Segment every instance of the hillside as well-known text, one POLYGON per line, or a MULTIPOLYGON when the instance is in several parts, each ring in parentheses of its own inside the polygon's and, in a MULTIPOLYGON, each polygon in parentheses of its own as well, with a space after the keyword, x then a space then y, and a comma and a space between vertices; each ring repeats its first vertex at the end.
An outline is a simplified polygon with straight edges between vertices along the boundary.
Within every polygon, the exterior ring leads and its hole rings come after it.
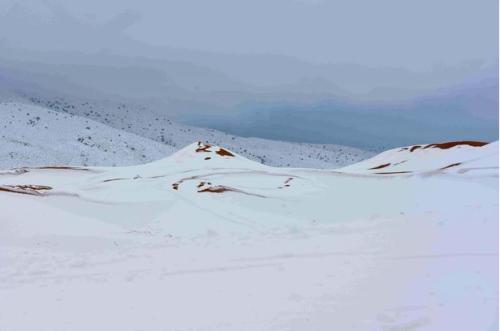
POLYGON ((146 111, 144 107, 130 103, 94 103, 85 101, 69 103, 63 100, 43 101, 33 97, 30 102, 19 98, 15 101, 5 101, 0 103, 0 125, 2 129, 0 141, 3 147, 0 151, 0 167, 5 168, 53 164, 62 165, 101 165, 105 166, 138 164, 163 158, 195 140, 200 140, 225 146, 253 160, 272 166, 335 168, 356 162, 372 155, 372 153, 353 148, 335 145, 301 144, 233 136, 218 131, 181 125, 172 121, 164 115, 146 111))
POLYGON ((124 131, 115 129, 98 122, 69 114, 53 111, 42 107, 21 103, 5 103, 0 103, 0 125, 1 129, 0 140, 0 168, 10 168, 24 166, 63 165, 105 165, 112 166, 142 163, 163 157, 172 153, 175 148, 124 131))
POLYGON ((442 143, 414 145, 398 148, 387 151, 368 159, 338 170, 351 173, 374 174, 405 174, 424 173, 445 171, 448 173, 453 173, 464 174, 469 172, 474 173, 480 172, 486 174, 497 174, 498 152, 498 141, 490 143, 477 141, 458 141, 442 143))

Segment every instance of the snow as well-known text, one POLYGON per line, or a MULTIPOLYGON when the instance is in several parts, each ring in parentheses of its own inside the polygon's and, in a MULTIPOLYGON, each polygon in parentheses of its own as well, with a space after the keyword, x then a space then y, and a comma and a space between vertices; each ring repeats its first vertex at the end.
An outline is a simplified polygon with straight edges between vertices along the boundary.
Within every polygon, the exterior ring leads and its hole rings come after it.
POLYGON ((478 142, 465 142, 455 142, 449 146, 456 144, 456 146, 450 147, 445 145, 433 144, 409 146, 390 150, 358 163, 339 169, 341 171, 370 174, 368 173, 388 174, 400 172, 408 172, 406 173, 436 171, 444 169, 448 172, 455 172, 462 173, 470 171, 474 172, 479 171, 488 171, 493 174, 497 174, 498 154, 498 141, 487 144, 480 149, 472 145, 481 145, 484 143, 478 142))
POLYGON ((5 102, 0 104, 0 142, 2 147, 0 151, 0 168, 9 168, 22 166, 61 165, 124 165, 142 163, 163 157, 174 152, 175 148, 121 130, 115 129, 98 122, 69 114, 58 112, 41 107, 17 102, 5 102))
POLYGON ((373 153, 345 146, 293 143, 254 138, 244 138, 230 135, 214 130, 192 127, 175 123, 163 114, 157 114, 142 107, 123 103, 102 103, 83 101, 66 101, 57 99, 45 101, 31 97, 32 102, 22 99, 13 99, 0 96, 0 123, 1 135, 0 168, 9 168, 25 166, 37 166, 50 164, 67 165, 121 166, 145 163, 165 157, 196 140, 204 141, 224 146, 248 158, 268 165, 294 167, 327 168, 341 167, 371 157, 373 153))
POLYGON ((446 149, 428 147, 419 152, 396 149, 357 164, 337 170, 329 170, 270 167, 248 159, 229 149, 196 141, 170 156, 149 163, 124 167, 30 168, 0 171, 0 224, 0 330, 418 330, 495 330, 498 326, 498 142, 479 147, 459 145, 446 149), (52 188, 33 194, 20 194, 7 190, 14 187, 33 193, 20 185, 44 185, 52 188), (368 170, 381 164, 402 162, 407 162, 391 169, 368 170), (456 162, 461 165, 441 169, 456 162), (377 174, 385 171, 406 173, 377 174))

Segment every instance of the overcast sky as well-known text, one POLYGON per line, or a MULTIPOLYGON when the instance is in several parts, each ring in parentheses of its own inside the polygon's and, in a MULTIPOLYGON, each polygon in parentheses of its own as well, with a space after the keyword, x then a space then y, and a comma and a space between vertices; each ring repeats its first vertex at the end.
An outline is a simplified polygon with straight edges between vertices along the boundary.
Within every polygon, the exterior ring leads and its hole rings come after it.
MULTIPOLYGON (((66 0, 60 2, 76 16, 92 24, 100 24, 122 15, 114 23, 128 35, 149 44, 234 53, 266 53, 290 55, 312 62, 349 62, 369 66, 387 66, 421 70, 444 64, 453 65, 470 61, 483 61, 489 65, 498 61, 498 0, 258 0, 66 0)), ((35 13, 45 11, 46 4, 54 3, 58 0, 0 0, 0 10, 5 12, 17 1, 35 13)), ((5 31, 12 39, 17 31, 5 31)))
POLYGON ((433 141, 445 139, 498 139, 498 0, 0 0, 0 76, 6 86, 35 93, 41 88, 44 95, 52 93, 81 97, 132 99, 173 116, 182 117, 190 123, 226 130, 240 128, 233 133, 278 139, 315 142, 343 142, 351 144, 345 135, 358 136, 357 131, 347 132, 341 128, 356 126, 366 131, 361 140, 370 141, 369 130, 378 129, 377 139, 385 136, 395 146, 420 141, 433 141), (401 131, 401 140, 394 140, 394 127, 401 131), (308 122, 309 133, 296 130, 308 122), (373 124, 373 118, 365 115, 374 112, 379 123, 373 124), (264 122, 259 122, 263 109, 266 113, 264 122), (224 127, 220 127, 221 119, 227 120, 224 127))

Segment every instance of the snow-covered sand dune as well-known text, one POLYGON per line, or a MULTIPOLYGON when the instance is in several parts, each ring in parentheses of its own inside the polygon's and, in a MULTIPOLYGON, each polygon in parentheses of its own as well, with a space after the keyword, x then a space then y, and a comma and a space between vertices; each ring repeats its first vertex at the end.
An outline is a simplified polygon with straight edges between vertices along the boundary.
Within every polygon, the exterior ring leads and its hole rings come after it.
POLYGON ((495 330, 498 326, 498 143, 483 144, 471 142, 414 146, 389 151, 357 164, 336 170, 277 168, 251 161, 228 149, 198 142, 155 162, 130 167, 67 167, 20 168, 0 171, 0 330, 432 330, 495 330))
POLYGON ((463 174, 467 172, 471 172, 476 174, 480 172, 494 174, 498 171, 496 164, 498 163, 498 151, 499 147, 498 142, 489 143, 474 141, 457 141, 452 142, 411 146, 393 149, 382 153, 374 157, 343 168, 342 171, 355 173, 388 174, 417 173, 446 170, 447 173, 458 173, 463 174))

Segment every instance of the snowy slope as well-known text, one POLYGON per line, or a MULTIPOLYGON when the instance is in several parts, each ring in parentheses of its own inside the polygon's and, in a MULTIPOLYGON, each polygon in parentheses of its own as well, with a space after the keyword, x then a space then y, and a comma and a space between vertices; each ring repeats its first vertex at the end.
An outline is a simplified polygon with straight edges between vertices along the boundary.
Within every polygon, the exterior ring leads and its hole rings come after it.
POLYGON ((498 151, 499 147, 498 142, 489 143, 474 141, 458 141, 454 142, 409 146, 390 150, 358 163, 339 169, 339 171, 370 174, 389 174, 408 173, 406 174, 434 171, 441 171, 462 173, 473 172, 496 173, 498 166, 498 151))
POLYGON ((406 173, 387 176, 359 170, 402 159, 392 150, 364 163, 338 170, 275 168, 252 161, 226 148, 195 142, 168 157, 151 163, 126 167, 64 167, 24 168, 0 171, 0 330, 13 330, 239 330, 493 330, 498 324, 498 143, 478 147, 428 148, 426 153, 402 152, 403 158, 412 158, 406 173), (475 162, 474 170, 438 169, 451 162, 475 162))
POLYGON ((160 123, 159 118, 150 119, 140 113, 132 115, 123 109, 116 112, 116 116, 107 117, 102 108, 99 112, 85 113, 83 117, 66 112, 52 105, 55 110, 18 101, 0 103, 0 126, 2 130, 0 137, 0 168, 53 164, 76 165, 125 165, 138 164, 162 158, 197 139, 225 145, 258 162, 278 166, 333 168, 352 163, 373 155, 369 152, 342 146, 292 143, 253 138, 244 138, 232 136, 216 131, 179 125, 165 118, 160 123), (123 123, 123 118, 132 118, 123 123))
MULTIPOLYGON (((373 155, 373 153, 350 147, 328 144, 312 144, 275 141, 257 138, 246 138, 230 135, 219 131, 183 125, 175 122, 165 114, 164 109, 156 110, 132 102, 95 101, 60 98, 47 98, 29 97, 29 102, 61 113, 71 114, 96 121, 116 129, 127 132, 165 144, 177 150, 195 141, 199 140, 226 147, 250 159, 273 166, 324 168, 336 168, 357 162, 373 155)), ((148 161, 156 158, 147 155, 148 161)), ((91 162, 95 165, 104 163, 91 162)))
POLYGON ((4 102, 0 104, 0 168, 9 168, 23 166, 50 165, 125 165, 142 163, 161 158, 172 153, 175 148, 127 132, 115 129, 98 122, 69 114, 53 111, 42 107, 21 103, 4 102))

